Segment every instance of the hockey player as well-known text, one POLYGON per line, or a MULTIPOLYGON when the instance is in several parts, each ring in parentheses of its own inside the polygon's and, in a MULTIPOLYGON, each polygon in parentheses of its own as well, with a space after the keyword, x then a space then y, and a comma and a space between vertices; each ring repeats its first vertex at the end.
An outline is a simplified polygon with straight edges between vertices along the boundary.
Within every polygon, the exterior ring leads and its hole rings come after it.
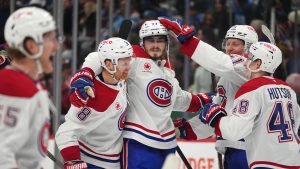
MULTIPOLYGON (((170 64, 165 56, 168 55, 169 47, 169 43, 168 30, 157 20, 151 20, 144 23, 141 28, 139 34, 141 42, 140 46, 133 46, 134 51, 137 58, 132 62, 133 67, 129 73, 127 84, 129 105, 127 113, 125 126, 123 134, 125 139, 125 143, 123 148, 124 156, 124 160, 123 169, 138 169, 142 168, 153 169, 161 168, 164 161, 168 154, 175 153, 176 141, 174 126, 170 117, 172 110, 195 112, 206 103, 210 102, 209 96, 203 94, 193 95, 181 89, 178 82, 174 76, 174 72, 171 68, 170 64)), ((99 74, 97 58, 87 57, 82 69, 79 73, 83 71, 93 70, 92 74, 99 74)), ((87 98, 81 87, 76 90, 81 95, 76 95, 76 92, 71 93, 83 104, 87 98)), ((93 86, 92 84, 86 83, 85 86, 93 86)), ((83 78, 86 75, 81 73, 83 78)))
POLYGON ((129 42, 120 38, 113 37, 103 41, 99 44, 98 51, 90 54, 98 57, 103 68, 101 73, 96 77, 84 77, 74 76, 71 82, 75 86, 80 86, 84 80, 93 82, 95 90, 97 91, 93 92, 96 98, 88 100, 86 106, 82 107, 77 107, 73 104, 65 117, 66 120, 59 128, 56 135, 56 142, 65 161, 64 168, 78 168, 83 169, 87 168, 100 169, 105 168, 116 169, 120 168, 121 153, 123 145, 123 138, 121 135, 124 128, 125 116, 127 107, 126 86, 125 80, 126 80, 131 66, 130 62, 133 55, 133 49, 129 42))
POLYGON ((226 116, 228 111, 216 104, 207 104, 199 116, 200 120, 209 125, 215 128, 215 133, 229 140, 234 140, 245 139, 247 157, 250 168, 287 168, 296 169, 300 168, 300 158, 297 131, 300 125, 300 110, 297 101, 297 97, 295 93, 288 84, 271 76, 282 61, 282 54, 279 48, 269 43, 263 42, 257 42, 250 46, 250 61, 247 67, 251 72, 250 80, 241 86, 235 96, 234 105, 230 114, 226 116))
MULTIPOLYGON (((159 19, 161 23, 175 33, 178 39, 182 44, 181 51, 201 66, 220 77, 220 79, 217 85, 217 95, 213 98, 213 102, 219 104, 227 110, 229 110, 233 105, 234 96, 241 85, 248 81, 247 73, 247 69, 244 64, 247 60, 248 51, 251 44, 258 41, 258 37, 257 34, 253 28, 247 25, 237 25, 233 26, 227 31, 223 45, 224 49, 226 50, 226 54, 218 50, 193 36, 194 30, 186 25, 182 25, 180 21, 175 19, 164 17, 160 17, 159 19)), ((239 168, 243 169, 248 167, 245 151, 245 146, 243 140, 233 142, 218 137, 217 139, 216 148, 219 153, 225 154, 224 161, 224 169, 235 168, 239 168)), ((187 122, 183 119, 179 119, 175 121, 175 125, 179 128, 181 134, 180 137, 191 140, 205 138, 213 135, 213 131, 211 127, 201 123, 198 117, 195 117, 187 122)))
POLYGON ((52 16, 45 10, 34 7, 24 7, 12 13, 6 22, 5 27, 4 34, 8 47, 6 48, 9 55, 12 59, 11 63, 2 69, 0 69, 0 155, 0 169, 7 169, 17 168, 24 169, 37 169, 41 168, 40 163, 46 154, 48 142, 50 125, 49 103, 47 91, 38 78, 40 73, 51 73, 53 69, 51 58, 59 47, 55 32, 56 28, 55 22, 52 16))
POLYGON ((4 68, 5 66, 9 64, 10 60, 8 56, 7 55, 7 51, 6 53, 5 47, 7 47, 7 45, 5 44, 0 44, 0 69, 4 68))

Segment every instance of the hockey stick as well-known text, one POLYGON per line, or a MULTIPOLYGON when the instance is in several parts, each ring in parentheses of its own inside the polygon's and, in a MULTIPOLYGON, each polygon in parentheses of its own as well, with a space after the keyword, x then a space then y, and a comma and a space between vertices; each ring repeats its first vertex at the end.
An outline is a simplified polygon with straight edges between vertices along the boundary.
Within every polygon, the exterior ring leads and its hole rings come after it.
POLYGON ((264 25, 262 25, 261 28, 262 31, 265 36, 267 36, 267 38, 271 41, 269 42, 273 44, 276 45, 274 37, 270 30, 264 25))
MULTIPOLYGON (((215 74, 211 73, 212 90, 214 93, 217 93, 217 84, 215 74)), ((217 152, 218 164, 219 169, 223 169, 224 168, 223 163, 223 155, 221 153, 217 152)))
POLYGON ((47 150, 47 152, 46 153, 49 158, 59 167, 63 169, 64 168, 64 164, 60 161, 56 159, 54 155, 47 150))
POLYGON ((180 157, 183 161, 185 165, 187 168, 188 169, 192 169, 192 168, 187 159, 183 153, 178 145, 177 144, 176 150, 180 157))
MULTIPOLYGON (((49 158, 58 166, 63 169, 64 167, 63 163, 55 158, 55 157, 52 153, 47 150, 46 154, 48 158, 49 158)), ((57 109, 51 99, 49 99, 49 107, 51 111, 54 115, 55 116, 59 115, 58 114, 57 109)))
POLYGON ((123 39, 127 40, 128 37, 131 30, 132 24, 131 20, 127 19, 125 19, 121 24, 118 34, 118 38, 119 37, 123 39))

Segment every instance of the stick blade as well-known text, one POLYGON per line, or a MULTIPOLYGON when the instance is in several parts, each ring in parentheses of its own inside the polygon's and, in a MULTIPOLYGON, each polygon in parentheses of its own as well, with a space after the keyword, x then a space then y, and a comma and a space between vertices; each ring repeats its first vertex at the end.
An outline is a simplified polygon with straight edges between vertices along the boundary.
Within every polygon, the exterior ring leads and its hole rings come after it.
POLYGON ((276 45, 274 36, 273 35, 267 26, 263 25, 262 24, 261 29, 262 31, 265 36, 267 36, 268 40, 269 38, 270 43, 274 44, 275 45, 276 45))
POLYGON ((127 19, 125 19, 121 24, 118 35, 120 38, 127 40, 129 34, 131 30, 132 24, 131 20, 127 19))

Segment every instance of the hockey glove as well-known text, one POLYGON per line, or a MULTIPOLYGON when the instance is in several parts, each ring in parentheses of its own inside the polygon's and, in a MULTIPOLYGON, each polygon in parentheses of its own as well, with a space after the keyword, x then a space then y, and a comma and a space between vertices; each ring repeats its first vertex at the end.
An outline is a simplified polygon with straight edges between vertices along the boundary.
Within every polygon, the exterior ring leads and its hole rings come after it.
POLYGON ((197 138, 197 137, 192 128, 189 122, 187 121, 183 118, 180 118, 175 120, 174 119, 173 123, 176 129, 178 129, 178 130, 180 134, 179 133, 179 138, 190 140, 196 140, 197 138))
POLYGON ((92 83, 93 78, 92 74, 86 70, 82 69, 74 75, 71 80, 70 89, 70 98, 71 104, 72 104, 77 107, 81 107, 86 105, 89 98, 89 96, 93 98, 95 97, 94 95, 95 90, 93 82, 92 83))
POLYGON ((194 29, 186 25, 183 25, 181 20, 173 18, 166 17, 162 16, 163 17, 158 17, 158 19, 162 25, 163 25, 174 33, 177 37, 177 38, 182 45, 186 40, 187 40, 191 38, 195 35, 195 33, 194 29))
POLYGON ((71 160, 73 161, 68 161, 64 163, 64 169, 87 169, 87 163, 83 162, 85 161, 79 160, 71 160))
POLYGON ((197 96, 198 97, 200 101, 202 106, 201 105, 201 109, 205 104, 212 103, 212 100, 214 96, 214 93, 210 92, 211 93, 198 93, 197 96))
POLYGON ((199 118, 202 122, 211 126, 212 127, 216 127, 216 125, 222 117, 226 116, 227 114, 224 108, 223 109, 220 105, 212 103, 208 103, 210 104, 206 104, 203 108, 201 112, 200 110, 199 118))

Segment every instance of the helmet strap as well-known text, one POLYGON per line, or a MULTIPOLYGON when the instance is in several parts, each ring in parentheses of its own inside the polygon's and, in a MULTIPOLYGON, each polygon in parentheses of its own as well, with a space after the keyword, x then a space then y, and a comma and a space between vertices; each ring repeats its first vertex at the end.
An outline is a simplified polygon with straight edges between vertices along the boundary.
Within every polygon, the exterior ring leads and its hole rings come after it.
POLYGON ((35 60, 37 67, 37 72, 39 75, 43 73, 43 69, 39 58, 35 59, 35 60))
POLYGON ((259 69, 252 70, 250 67, 250 64, 254 61, 251 61, 247 63, 247 69, 252 73, 256 73, 260 71, 261 71, 261 67, 257 68, 259 69))
POLYGON ((28 52, 25 48, 22 42, 22 44, 19 44, 19 47, 16 48, 18 49, 28 58, 32 59, 36 59, 40 57, 41 57, 42 54, 44 49, 43 47, 43 43, 40 41, 33 39, 37 42, 36 43, 38 46, 39 51, 35 54, 32 54, 28 53, 28 52))

